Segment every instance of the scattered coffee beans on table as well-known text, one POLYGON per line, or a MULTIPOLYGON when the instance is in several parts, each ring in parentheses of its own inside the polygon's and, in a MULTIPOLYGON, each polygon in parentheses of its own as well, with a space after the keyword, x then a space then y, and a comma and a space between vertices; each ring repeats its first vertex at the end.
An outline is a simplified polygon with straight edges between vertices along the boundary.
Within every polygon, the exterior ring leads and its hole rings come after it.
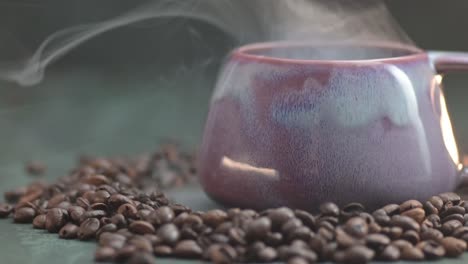
POLYGON ((82 158, 78 166, 67 175, 50 184, 36 183, 5 193, 6 203, 0 205, 0 218, 12 216, 15 223, 32 223, 33 227, 55 233, 62 239, 96 240, 98 244, 94 260, 136 263, 155 263, 154 256, 209 260, 216 263, 284 261, 293 264, 303 264, 321 261, 331 261, 343 263, 365 263, 371 260, 395 261, 400 260, 433 260, 445 257, 458 257, 467 250, 468 234, 468 204, 455 193, 443 193, 432 197, 424 202, 411 200, 398 204, 389 204, 373 212, 366 212, 364 206, 358 203, 351 203, 341 208, 331 202, 320 205, 320 213, 314 215, 304 211, 284 207, 258 211, 235 208, 224 210, 215 209, 205 212, 194 211, 186 206, 171 202, 160 190, 170 187, 183 185, 193 180, 196 172, 194 156, 178 151, 174 146, 167 146, 158 153, 133 159, 82 158))

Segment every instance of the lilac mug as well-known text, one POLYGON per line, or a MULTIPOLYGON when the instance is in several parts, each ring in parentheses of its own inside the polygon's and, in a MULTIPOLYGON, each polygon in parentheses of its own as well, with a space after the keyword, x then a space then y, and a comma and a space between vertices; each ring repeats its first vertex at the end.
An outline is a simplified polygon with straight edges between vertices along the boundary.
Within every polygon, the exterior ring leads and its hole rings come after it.
POLYGON ((326 45, 284 42, 249 44, 233 51, 221 74, 212 98, 200 153, 200 180, 205 191, 214 199, 228 205, 259 209, 270 207, 287 206, 314 211, 319 203, 329 201, 342 205, 352 201, 361 203, 370 208, 414 198, 422 200, 438 193, 454 190, 459 181, 462 168, 441 86, 442 73, 449 70, 468 70, 468 54, 448 52, 425 52, 413 47, 391 43, 381 43, 366 45, 326 45))

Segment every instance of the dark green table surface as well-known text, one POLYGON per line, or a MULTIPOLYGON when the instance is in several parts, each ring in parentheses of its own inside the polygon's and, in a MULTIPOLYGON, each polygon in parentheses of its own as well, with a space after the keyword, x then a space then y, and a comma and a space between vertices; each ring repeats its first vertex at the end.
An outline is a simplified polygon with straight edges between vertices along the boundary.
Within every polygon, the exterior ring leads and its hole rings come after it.
MULTIPOLYGON (((199 143, 211 91, 212 82, 203 77, 202 73, 194 71, 181 71, 162 78, 152 72, 136 73, 129 68, 122 67, 105 71, 93 69, 80 69, 56 70, 49 72, 44 82, 36 87, 18 87, 12 84, 0 83, 0 190, 4 191, 27 183, 33 179, 24 175, 23 165, 26 160, 36 159, 45 162, 49 168, 46 178, 51 180, 65 173, 73 164, 78 154, 87 153, 104 155, 141 153, 155 148, 161 140, 176 139, 186 146, 192 148, 199 143)), ((94 242, 86 242, 59 240, 56 235, 32 229, 30 225, 13 225, 9 219, 0 221, 0 263, 48 263, 53 264, 92 263, 95 246, 94 242)), ((462 86, 467 85, 468 81, 463 76, 449 82, 453 93, 448 98, 458 136, 468 131, 468 122, 462 118, 467 109, 464 105, 467 97, 462 86)), ((194 186, 171 191, 170 196, 180 202, 200 210, 220 207, 209 200, 199 187, 194 186)), ((443 260, 438 263, 468 263, 468 253, 463 258, 452 260, 443 260)), ((158 263, 198 263, 171 259, 158 261, 158 263)))

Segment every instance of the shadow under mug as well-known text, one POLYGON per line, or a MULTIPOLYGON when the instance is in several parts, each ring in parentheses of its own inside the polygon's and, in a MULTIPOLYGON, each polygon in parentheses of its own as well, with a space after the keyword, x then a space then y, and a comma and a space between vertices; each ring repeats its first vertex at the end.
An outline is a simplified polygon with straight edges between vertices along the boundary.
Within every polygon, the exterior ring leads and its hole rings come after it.
POLYGON ((370 209, 389 203, 397 203, 410 199, 426 199, 435 194, 454 190, 460 180, 462 167, 444 97, 441 87, 442 73, 453 70, 468 70, 468 55, 463 53, 445 52, 426 52, 413 47, 390 43, 362 45, 326 45, 284 42, 271 42, 247 45, 233 51, 222 71, 211 101, 200 153, 200 182, 209 196, 227 205, 259 209, 271 207, 288 206, 315 211, 320 203, 330 201, 343 205, 352 202, 360 202, 370 209))

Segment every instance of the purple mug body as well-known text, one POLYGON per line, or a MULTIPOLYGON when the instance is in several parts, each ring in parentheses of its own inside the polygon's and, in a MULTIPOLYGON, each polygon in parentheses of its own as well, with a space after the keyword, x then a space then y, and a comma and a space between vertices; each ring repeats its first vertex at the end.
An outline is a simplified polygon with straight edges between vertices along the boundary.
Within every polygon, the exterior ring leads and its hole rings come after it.
POLYGON ((422 200, 441 192, 452 191, 459 181, 460 161, 445 102, 438 70, 453 69, 458 65, 465 65, 463 60, 441 53, 434 58, 415 48, 392 44, 378 44, 366 46, 323 46, 310 44, 273 42, 248 45, 233 51, 222 71, 212 98, 200 153, 200 181, 206 192, 214 199, 228 205, 259 209, 271 207, 288 206, 314 211, 321 202, 331 201, 341 205, 351 202, 359 202, 372 209, 390 202, 398 203, 413 198, 422 200))

